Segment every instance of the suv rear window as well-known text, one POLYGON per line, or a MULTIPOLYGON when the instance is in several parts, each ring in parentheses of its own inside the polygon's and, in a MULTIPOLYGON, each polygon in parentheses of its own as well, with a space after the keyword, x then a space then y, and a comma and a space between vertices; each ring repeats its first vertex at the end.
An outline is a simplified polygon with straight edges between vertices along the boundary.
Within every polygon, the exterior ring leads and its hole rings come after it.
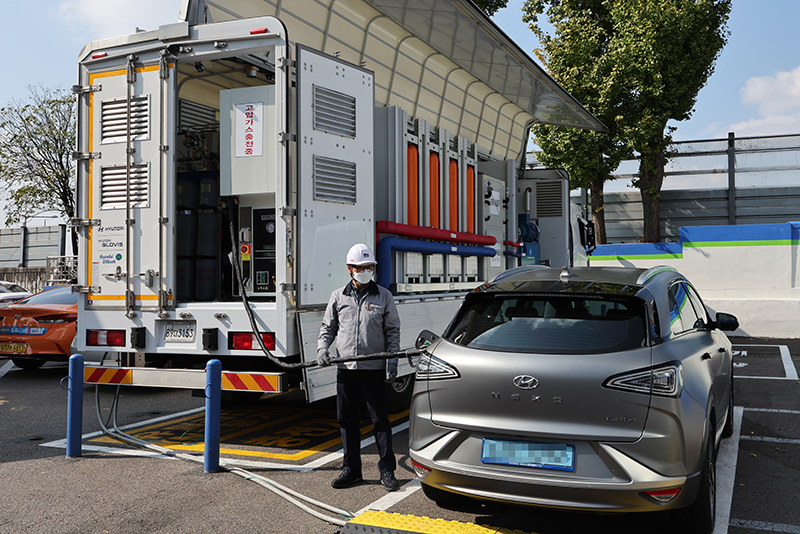
POLYGON ((454 343, 471 348, 509 352, 523 352, 553 354, 598 354, 628 350, 646 346, 645 306, 641 300, 629 298, 612 298, 553 295, 539 296, 501 295, 483 295, 467 299, 445 338, 454 343))

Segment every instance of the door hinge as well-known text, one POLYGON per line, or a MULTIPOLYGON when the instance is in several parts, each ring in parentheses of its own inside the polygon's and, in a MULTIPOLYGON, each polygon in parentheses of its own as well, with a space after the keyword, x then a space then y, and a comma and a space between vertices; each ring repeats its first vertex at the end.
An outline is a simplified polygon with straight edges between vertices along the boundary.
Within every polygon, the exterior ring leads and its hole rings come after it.
POLYGON ((296 214, 296 209, 284 206, 280 208, 280 213, 281 217, 291 216, 295 216, 296 214))
POLYGON ((279 142, 284 143, 288 141, 288 142, 292 142, 296 141, 296 135, 294 134, 289 133, 285 132, 280 132, 279 135, 279 142))
POLYGON ((74 218, 69 220, 68 226, 73 227, 80 227, 97 226, 101 224, 101 219, 86 219, 74 218))
POLYGON ((98 286, 87 286, 73 285, 70 290, 74 293, 86 293, 84 294, 100 293, 102 289, 98 286))
POLYGON ((78 85, 72 85, 72 93, 80 95, 83 94, 95 92, 98 92, 102 90, 102 85, 84 85, 86 86, 78 85))
POLYGON ((100 159, 101 157, 101 152, 84 152, 74 151, 72 154, 72 160, 79 160, 100 159))
POLYGON ((292 291, 296 291, 297 288, 296 284, 290 283, 282 283, 280 284, 281 288, 282 293, 283 292, 292 291))
POLYGON ((282 69, 292 68, 296 66, 296 61, 292 59, 285 57, 281 57, 278 61, 278 67, 282 69))

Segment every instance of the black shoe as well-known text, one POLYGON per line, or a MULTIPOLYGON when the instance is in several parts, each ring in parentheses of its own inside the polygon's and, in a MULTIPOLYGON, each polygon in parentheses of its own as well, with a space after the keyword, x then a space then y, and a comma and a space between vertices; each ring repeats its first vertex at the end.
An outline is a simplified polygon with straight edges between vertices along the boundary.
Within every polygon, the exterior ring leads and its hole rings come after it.
POLYGON ((351 468, 345 467, 340 475, 331 482, 331 485, 333 488, 340 489, 346 488, 362 480, 362 474, 354 472, 351 468))
POLYGON ((381 474, 380 480, 384 487, 386 491, 392 492, 397 490, 400 488, 400 484, 395 477, 393 472, 385 472, 381 474))

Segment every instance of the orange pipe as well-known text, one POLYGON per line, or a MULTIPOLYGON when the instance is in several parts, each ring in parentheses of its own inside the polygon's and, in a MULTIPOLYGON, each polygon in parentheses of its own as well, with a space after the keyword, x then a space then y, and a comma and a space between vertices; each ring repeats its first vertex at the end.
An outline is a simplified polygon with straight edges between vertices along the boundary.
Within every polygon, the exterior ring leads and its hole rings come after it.
POLYGON ((467 166, 467 187, 466 196, 467 208, 466 206, 467 214, 467 233, 475 233, 475 170, 473 166, 467 166))
POLYGON ((416 227, 419 223, 419 184, 418 179, 419 170, 418 147, 410 143, 407 148, 407 180, 408 224, 416 227))
POLYGON ((429 159, 429 179, 430 201, 430 227, 440 229, 440 211, 439 204, 440 200, 439 181, 439 154, 431 151, 429 159))
POLYGON ((458 162, 452 158, 449 163, 449 229, 455 231, 459 231, 458 224, 458 162))

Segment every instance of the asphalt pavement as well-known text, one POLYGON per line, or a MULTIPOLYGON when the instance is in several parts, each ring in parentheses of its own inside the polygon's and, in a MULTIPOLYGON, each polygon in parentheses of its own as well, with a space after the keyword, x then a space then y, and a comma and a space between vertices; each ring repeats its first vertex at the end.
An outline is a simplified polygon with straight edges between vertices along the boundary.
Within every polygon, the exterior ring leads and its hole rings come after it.
MULTIPOLYGON (((68 370, 65 364, 49 364, 37 371, 22 371, 5 359, 0 362, 0 533, 200 533, 235 532, 333 534, 339 527, 309 514, 253 482, 227 472, 205 473, 201 464, 166 458, 102 438, 96 413, 93 386, 84 386, 82 457, 65 457, 67 391, 60 385, 68 370)), ((264 398, 246 412, 229 412, 229 424, 243 423, 239 429, 223 430, 223 457, 235 458, 250 471, 352 513, 375 509, 544 534, 570 532, 674 532, 668 515, 594 515, 491 504, 473 503, 454 509, 439 508, 420 492, 407 457, 407 418, 396 416, 395 448, 402 491, 389 494, 378 483, 377 452, 367 433, 363 450, 365 482, 352 488, 337 491, 329 485, 342 466, 335 428, 335 405, 330 399, 306 406, 299 396, 264 398), (246 420, 238 414, 263 414, 263 421, 246 420), (261 435, 250 432, 258 426, 261 435)), ((800 340, 735 339, 737 434, 723 442, 719 462, 718 504, 725 519, 715 532, 738 534, 765 532, 800 533, 800 382, 800 340)), ((192 397, 187 391, 149 388, 122 388, 120 397, 119 426, 137 425, 126 432, 173 443, 186 452, 200 454, 196 425, 202 416, 203 398, 192 397)), ((107 420, 112 396, 106 388, 101 397, 101 416, 107 420)))

